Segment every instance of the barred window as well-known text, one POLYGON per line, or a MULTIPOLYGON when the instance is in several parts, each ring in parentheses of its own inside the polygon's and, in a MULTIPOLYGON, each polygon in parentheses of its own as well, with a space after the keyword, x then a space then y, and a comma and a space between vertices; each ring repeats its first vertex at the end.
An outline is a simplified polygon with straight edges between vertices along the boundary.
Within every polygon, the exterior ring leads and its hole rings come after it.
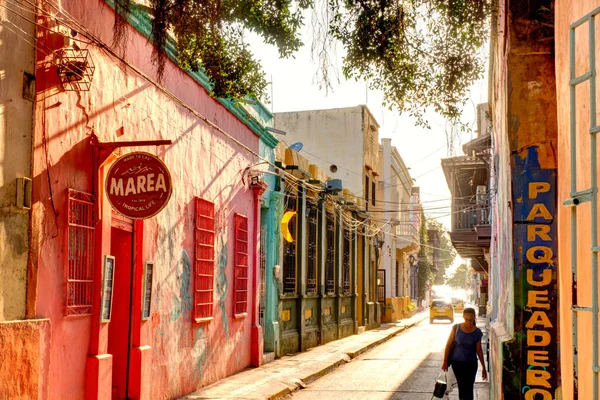
POLYGON ((347 229, 343 229, 343 258, 342 271, 343 293, 350 293, 351 286, 350 269, 350 231, 347 229))
POLYGON ((395 263, 395 282, 396 280, 395 289, 395 296, 398 297, 399 297, 399 285, 400 287, 399 272, 400 268, 399 267, 399 263, 397 260, 395 263))
POLYGON ((369 204, 369 198, 370 182, 369 177, 367 174, 365 177, 365 178, 364 201, 365 199, 365 210, 368 210, 369 204))
POLYGON ((307 221, 308 219, 307 230, 308 239, 307 246, 307 293, 312 294, 317 293, 317 255, 318 221, 318 208, 316 204, 309 204, 307 208, 307 221))
MULTIPOLYGON (((291 240, 284 239, 283 252, 283 276, 284 280, 283 285, 283 292, 286 294, 295 294, 297 289, 296 280, 296 259, 297 217, 293 216, 287 223, 288 230, 291 235, 291 240)), ((297 201, 295 195, 289 192, 286 192, 287 204, 286 213, 290 212, 297 213, 297 201)))
POLYGON ((76 191, 69 188, 68 193, 68 250, 66 280, 66 315, 82 315, 91 314, 92 310, 93 272, 94 240, 94 203, 92 194, 76 191))
POLYGON ((372 194, 371 198, 372 200, 372 205, 375 206, 376 204, 376 183, 374 179, 371 183, 372 194))
POLYGON ((333 294, 335 291, 335 218, 333 213, 327 211, 326 218, 326 259, 325 263, 326 285, 326 294, 333 294))
POLYGON ((195 208, 196 213, 195 224, 195 264, 194 319, 198 322, 212 318, 213 314, 214 269, 215 253, 214 245, 215 241, 215 233, 214 204, 201 198, 196 197, 195 208))
POLYGON ((234 248, 234 287, 235 299, 234 303, 236 316, 247 312, 248 300, 248 280, 249 276, 248 271, 248 221, 247 217, 240 214, 234 214, 235 237, 234 248))

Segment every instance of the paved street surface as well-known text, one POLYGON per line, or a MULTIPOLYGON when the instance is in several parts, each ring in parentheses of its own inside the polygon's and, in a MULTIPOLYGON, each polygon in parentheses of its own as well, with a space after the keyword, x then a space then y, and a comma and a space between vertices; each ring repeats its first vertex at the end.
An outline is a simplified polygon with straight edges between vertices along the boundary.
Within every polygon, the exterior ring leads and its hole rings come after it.
MULTIPOLYGON (((378 400, 389 399, 431 400, 435 380, 441 369, 444 347, 452 325, 446 321, 437 321, 432 324, 425 320, 336 370, 311 384, 306 388, 293 394, 293 400, 360 399, 378 400)), ((489 399, 488 385, 482 381, 479 371, 476 399, 489 399)), ((458 399, 457 387, 450 395, 449 399, 458 399)), ((463 321, 457 316, 455 323, 463 321)))
MULTIPOLYGON (((183 398, 186 399, 278 399, 286 397, 290 399, 391 399, 430 400, 437 375, 441 370, 442 352, 451 328, 450 322, 438 321, 429 325, 428 311, 394 324, 384 324, 379 328, 313 348, 305 352, 279 359, 258 368, 249 369, 220 381, 183 398)), ((489 398, 489 385, 482 382, 480 375, 476 384, 476 399, 485 400, 489 398)), ((453 390, 449 400, 458 400, 457 391, 453 390)), ((483 328, 485 321, 479 318, 478 325, 483 328)), ((462 322, 458 315, 455 322, 462 322)))

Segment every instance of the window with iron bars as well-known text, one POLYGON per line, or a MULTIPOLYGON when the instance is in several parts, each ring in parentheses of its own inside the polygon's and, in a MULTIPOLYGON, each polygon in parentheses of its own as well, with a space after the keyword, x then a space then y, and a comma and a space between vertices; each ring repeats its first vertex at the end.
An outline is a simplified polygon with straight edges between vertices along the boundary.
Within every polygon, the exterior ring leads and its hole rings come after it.
POLYGON ((365 178, 364 201, 365 199, 365 210, 369 211, 368 210, 369 204, 369 196, 370 182, 369 177, 367 174, 365 177, 365 178))
POLYGON ((327 211, 326 216, 326 258, 325 262, 326 294, 335 294, 335 217, 333 213, 327 211))
POLYGON ((317 293, 317 249, 318 227, 318 208, 316 204, 308 204, 307 211, 307 218, 308 222, 307 227, 308 234, 307 253, 307 281, 306 290, 308 294, 313 294, 317 293))
POLYGON ((215 251, 214 247, 215 235, 214 205, 212 202, 196 197, 195 212, 195 266, 194 317, 197 323, 203 320, 211 319, 213 315, 214 271, 215 251))
POLYGON ((343 229, 343 244, 342 246, 343 250, 342 277, 343 289, 343 293, 347 294, 351 292, 350 262, 350 231, 347 229, 343 229))
POLYGON ((247 312, 248 298, 248 280, 249 276, 248 265, 248 218, 240 214, 234 214, 234 221, 235 236, 234 249, 234 291, 235 297, 234 302, 235 312, 236 316, 247 312))
POLYGON ((92 310, 93 272, 94 240, 94 202, 92 194, 69 189, 68 194, 68 253, 66 271, 66 315, 82 315, 91 314, 92 310))
MULTIPOLYGON (((283 285, 283 292, 286 294, 295 294, 297 289, 296 280, 296 242, 297 234, 296 230, 297 224, 297 218, 295 215, 288 223, 288 229, 292 236, 292 241, 283 240, 283 276, 284 280, 283 285)), ((296 212, 297 210, 296 206, 297 202, 295 195, 289 192, 286 192, 287 203, 286 212, 296 212)))
POLYGON ((371 183, 372 196, 371 197, 372 205, 375 206, 376 204, 376 183, 374 179, 371 183))

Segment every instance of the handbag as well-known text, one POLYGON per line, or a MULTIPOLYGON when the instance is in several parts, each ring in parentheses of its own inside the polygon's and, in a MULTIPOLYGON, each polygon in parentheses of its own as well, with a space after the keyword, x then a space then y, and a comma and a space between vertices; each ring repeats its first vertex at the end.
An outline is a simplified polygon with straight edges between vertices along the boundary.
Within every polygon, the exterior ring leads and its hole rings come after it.
POLYGON ((445 371, 442 378, 442 373, 439 374, 436 380, 432 398, 443 398, 447 388, 447 375, 445 371))

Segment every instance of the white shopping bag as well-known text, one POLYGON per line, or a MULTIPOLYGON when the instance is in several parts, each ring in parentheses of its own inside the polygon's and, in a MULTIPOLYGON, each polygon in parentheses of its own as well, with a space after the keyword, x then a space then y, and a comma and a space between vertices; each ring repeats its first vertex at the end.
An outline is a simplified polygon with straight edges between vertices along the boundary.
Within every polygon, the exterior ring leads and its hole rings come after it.
POLYGON ((452 367, 448 369, 447 376, 447 388, 444 396, 444 400, 448 400, 449 398, 450 393, 456 388, 457 388, 458 384, 454 373, 452 367))

